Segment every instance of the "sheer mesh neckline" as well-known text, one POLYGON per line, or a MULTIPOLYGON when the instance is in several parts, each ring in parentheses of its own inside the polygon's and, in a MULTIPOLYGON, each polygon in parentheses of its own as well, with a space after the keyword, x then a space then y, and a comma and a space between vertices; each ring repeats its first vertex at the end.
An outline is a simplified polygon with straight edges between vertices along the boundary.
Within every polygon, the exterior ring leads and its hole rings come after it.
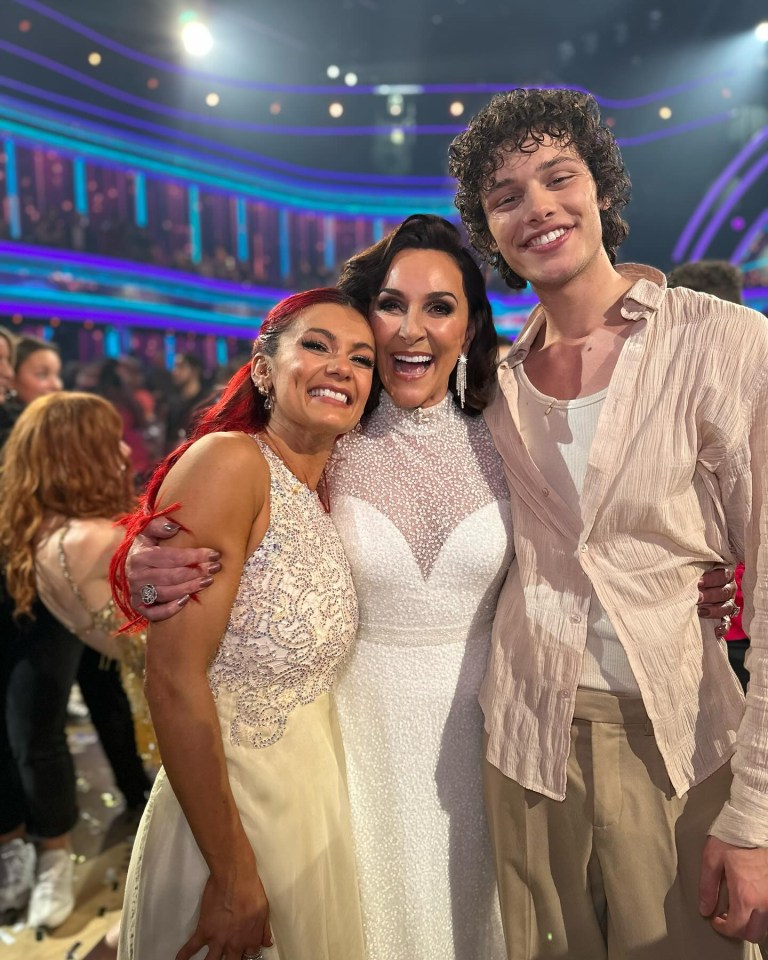
POLYGON ((449 391, 440 402, 429 407, 401 408, 397 406, 386 392, 382 391, 379 405, 372 417, 376 424, 402 433, 422 435, 440 432, 462 415, 456 408, 453 399, 453 394, 449 391))

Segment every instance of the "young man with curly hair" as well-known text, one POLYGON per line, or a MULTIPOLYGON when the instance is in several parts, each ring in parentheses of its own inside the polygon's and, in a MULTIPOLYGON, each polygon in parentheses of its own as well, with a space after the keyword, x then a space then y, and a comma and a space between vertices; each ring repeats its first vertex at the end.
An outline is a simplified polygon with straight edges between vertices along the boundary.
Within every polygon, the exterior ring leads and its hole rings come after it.
POLYGON ((668 290, 663 273, 646 266, 614 263, 628 228, 621 215, 631 189, 617 146, 592 97, 568 90, 518 90, 494 97, 450 147, 450 170, 458 179, 457 205, 474 246, 514 289, 530 283, 540 301, 499 372, 499 395, 485 413, 505 465, 512 496, 517 556, 499 599, 489 671, 481 693, 488 735, 485 786, 510 960, 550 957, 574 960, 668 960, 752 957, 768 929, 768 360, 768 321, 755 311, 682 289, 668 290), (694 606, 700 572, 712 563, 747 558, 752 645, 747 703, 710 625, 697 623, 694 606))

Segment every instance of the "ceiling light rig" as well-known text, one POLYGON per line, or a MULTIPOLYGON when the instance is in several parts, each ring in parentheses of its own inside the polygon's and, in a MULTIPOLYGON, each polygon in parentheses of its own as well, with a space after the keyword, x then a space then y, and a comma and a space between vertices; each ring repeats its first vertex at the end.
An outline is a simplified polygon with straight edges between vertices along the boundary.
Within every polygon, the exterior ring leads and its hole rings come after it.
POLYGON ((197 18, 195 13, 184 13, 180 19, 182 23, 181 37, 184 48, 191 56, 199 57, 206 56, 213 47, 213 37, 207 25, 197 18))

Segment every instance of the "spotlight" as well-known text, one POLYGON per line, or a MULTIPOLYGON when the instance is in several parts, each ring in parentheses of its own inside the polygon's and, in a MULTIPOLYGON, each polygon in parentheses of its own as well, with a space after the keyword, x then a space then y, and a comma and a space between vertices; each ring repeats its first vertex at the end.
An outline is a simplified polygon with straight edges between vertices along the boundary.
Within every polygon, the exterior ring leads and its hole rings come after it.
POLYGON ((672 115, 672 111, 669 107, 665 106, 659 109, 659 115, 661 119, 666 120, 670 119, 672 115))
POLYGON ((344 77, 344 81, 346 85, 351 87, 355 86, 358 82, 358 76, 353 72, 347 72, 344 77))
POLYGON ((270 104, 269 111, 273 116, 279 115, 281 111, 281 104, 278 102, 274 102, 270 104))
POLYGON ((459 101, 455 101, 450 104, 449 109, 451 116, 455 117, 459 117, 463 114, 464 110, 464 104, 459 101))
POLYGON ((333 65, 329 65, 326 71, 327 77, 331 79, 337 79, 340 75, 340 69, 337 65, 331 64, 333 65))
POLYGON ((24 19, 19 22, 18 27, 19 31, 23 33, 30 32, 32 25, 30 21, 26 19, 24 19))
POLYGON ((401 127, 397 127, 391 130, 390 136, 390 140, 392 144, 400 146, 405 142, 405 135, 403 130, 401 127))
POLYGON ((146 84, 149 90, 156 90, 159 86, 159 80, 155 77, 148 77, 146 84))
POLYGON ((761 42, 768 42, 768 21, 763 21, 755 27, 755 35, 757 39, 761 42))
POLYGON ((334 118, 339 118, 343 115, 344 109, 342 104, 338 102, 334 102, 329 105, 329 114, 334 118))
POLYGON ((88 63, 92 66, 97 66, 101 63, 102 59, 100 53, 96 52, 91 52, 88 57, 88 63))
POLYGON ((403 97, 399 94, 389 94, 387 102, 387 108, 390 115, 395 117, 400 116, 403 112, 403 97))
POLYGON ((182 41, 185 49, 191 56, 204 56, 209 53, 213 45, 213 39, 209 29, 205 24, 198 20, 192 20, 185 23, 182 28, 181 35, 182 41))
POLYGON ((220 102, 220 98, 218 94, 214 92, 212 92, 206 95, 205 102, 210 107, 216 107, 220 102))

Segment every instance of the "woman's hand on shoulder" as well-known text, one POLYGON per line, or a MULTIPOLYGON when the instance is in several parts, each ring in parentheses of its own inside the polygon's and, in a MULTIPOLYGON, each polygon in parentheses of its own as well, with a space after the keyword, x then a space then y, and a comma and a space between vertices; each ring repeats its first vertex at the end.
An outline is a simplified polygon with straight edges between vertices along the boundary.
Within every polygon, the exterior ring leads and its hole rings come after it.
MULTIPOLYGON (((175 513, 153 518, 142 533, 136 537, 127 557, 126 574, 130 585, 132 607, 152 623, 167 620, 180 612, 192 595, 198 594, 213 583, 213 577, 222 569, 220 551, 210 546, 169 546, 165 543, 175 537, 183 527, 173 519, 175 513), (151 605, 144 604, 142 592, 149 584, 155 588, 158 599, 151 605)), ((253 472, 255 482, 268 483, 268 468, 260 451, 251 438, 243 434, 211 434, 199 441, 185 456, 200 445, 204 460, 215 459, 226 468, 220 473, 216 491, 211 491, 211 496, 226 496, 230 484, 243 483, 243 476, 253 472)))

